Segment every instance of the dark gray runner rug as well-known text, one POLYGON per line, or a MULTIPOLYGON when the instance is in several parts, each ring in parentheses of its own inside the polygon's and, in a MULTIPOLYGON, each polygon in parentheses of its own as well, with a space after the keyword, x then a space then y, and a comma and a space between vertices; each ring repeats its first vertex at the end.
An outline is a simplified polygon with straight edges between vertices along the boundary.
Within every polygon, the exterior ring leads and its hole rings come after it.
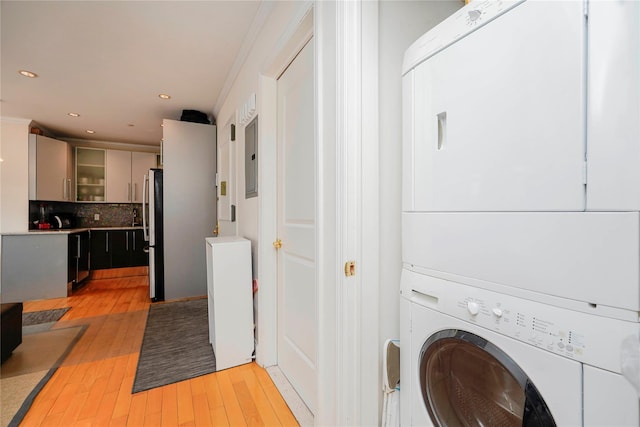
POLYGON ((65 308, 55 309, 32 312, 23 313, 22 318, 23 326, 29 326, 57 321, 71 308, 67 307, 65 308))
POLYGON ((149 312, 137 369, 132 391, 134 393, 215 372, 215 357, 209 339, 207 307, 207 298, 193 300, 151 305, 149 312))

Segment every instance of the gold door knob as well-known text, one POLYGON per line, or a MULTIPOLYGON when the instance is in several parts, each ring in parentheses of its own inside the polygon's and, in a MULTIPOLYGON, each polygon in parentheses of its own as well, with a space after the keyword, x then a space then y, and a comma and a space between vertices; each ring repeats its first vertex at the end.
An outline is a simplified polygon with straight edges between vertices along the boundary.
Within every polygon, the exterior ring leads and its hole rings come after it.
POLYGON ((282 246, 282 241, 279 239, 277 239, 277 240, 273 242, 273 246, 277 249, 280 249, 282 246))

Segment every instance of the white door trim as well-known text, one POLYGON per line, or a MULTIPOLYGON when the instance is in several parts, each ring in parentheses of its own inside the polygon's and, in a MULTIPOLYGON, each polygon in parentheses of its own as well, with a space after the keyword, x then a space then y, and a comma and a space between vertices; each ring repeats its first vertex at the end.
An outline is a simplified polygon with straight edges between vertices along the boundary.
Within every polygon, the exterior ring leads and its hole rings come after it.
POLYGON ((276 252, 271 243, 277 239, 277 83, 278 78, 313 35, 313 2, 304 2, 299 9, 298 19, 292 20, 290 27, 285 31, 279 43, 281 47, 275 51, 270 59, 266 62, 267 66, 259 77, 258 94, 258 109, 260 116, 258 123, 258 158, 259 163, 258 170, 260 187, 258 237, 257 250, 259 255, 258 274, 259 281, 256 356, 257 363, 265 367, 277 365, 277 263, 276 252))
POLYGON ((319 197, 318 228, 323 233, 319 237, 318 281, 319 285, 319 308, 318 409, 315 419, 317 425, 378 425, 380 420, 381 380, 378 309, 379 303, 378 260, 379 256, 378 113, 378 1, 364 2, 323 1, 315 5, 318 100, 318 145, 319 197), (343 268, 345 261, 356 261, 356 276, 345 277, 343 268))
MULTIPOLYGON (((360 20, 362 26, 360 43, 361 73, 356 77, 362 86, 360 99, 361 105, 361 134, 359 158, 361 162, 360 169, 361 174, 359 192, 360 214, 355 221, 361 229, 360 238, 360 281, 361 291, 359 304, 361 308, 360 329, 359 331, 361 358, 356 361, 360 373, 358 394, 360 398, 359 407, 359 425, 379 425, 381 417, 382 385, 382 344, 380 340, 380 289, 379 279, 380 275, 380 226, 380 187, 379 178, 380 168, 379 147, 379 106, 378 54, 379 50, 378 35, 378 1, 361 2, 360 20)), ((398 129, 398 143, 402 141, 398 129)))
POLYGON ((316 425, 379 425, 381 385, 378 308, 379 304, 378 256, 379 252, 378 141, 378 67, 377 63, 378 1, 365 2, 320 1, 305 3, 300 15, 285 32, 276 51, 259 79, 259 178, 260 182, 258 248, 259 257, 258 274, 259 279, 256 360, 262 366, 277 365, 277 288, 276 254, 272 244, 276 237, 276 169, 277 101, 276 80, 310 37, 314 37, 315 48, 317 172, 317 241, 318 325, 318 395, 314 420, 316 425), (357 261, 356 276, 344 277, 343 265, 348 260, 357 261))
POLYGON ((338 291, 339 358, 338 369, 342 383, 337 388, 340 392, 336 422, 342 425, 375 425, 379 423, 379 403, 381 399, 379 328, 379 278, 378 262, 379 246, 378 123, 378 2, 339 2, 337 17, 337 67, 338 96, 336 108, 338 115, 337 143, 339 154, 336 169, 340 172, 338 196, 340 205, 339 213, 343 219, 340 225, 341 235, 337 237, 338 243, 342 237, 343 262, 356 261, 356 276, 343 277, 338 291))

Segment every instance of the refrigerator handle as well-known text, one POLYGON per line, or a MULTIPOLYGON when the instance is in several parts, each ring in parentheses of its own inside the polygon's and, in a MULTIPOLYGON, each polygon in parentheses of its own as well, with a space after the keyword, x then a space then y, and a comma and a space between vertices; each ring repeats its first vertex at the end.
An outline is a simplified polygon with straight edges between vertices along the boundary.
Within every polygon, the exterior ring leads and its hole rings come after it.
POLYGON ((143 180, 142 206, 143 228, 144 236, 144 240, 149 242, 149 236, 147 226, 147 216, 144 211, 149 209, 146 205, 146 199, 149 183, 149 176, 145 173, 143 180))

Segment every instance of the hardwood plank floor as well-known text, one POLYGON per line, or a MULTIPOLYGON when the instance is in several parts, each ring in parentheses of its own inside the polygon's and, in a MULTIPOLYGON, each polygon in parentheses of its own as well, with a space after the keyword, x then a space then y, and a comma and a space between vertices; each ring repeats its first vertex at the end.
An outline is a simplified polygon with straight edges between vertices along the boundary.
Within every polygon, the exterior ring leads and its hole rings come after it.
POLYGON ((69 311, 57 322, 54 329, 87 324, 85 332, 61 365, 36 398, 20 426, 168 426, 298 426, 297 422, 265 370, 253 363, 131 395, 150 302, 148 296, 148 280, 145 269, 127 270, 99 271, 82 287, 66 298, 24 302, 24 312, 70 307, 69 311))

